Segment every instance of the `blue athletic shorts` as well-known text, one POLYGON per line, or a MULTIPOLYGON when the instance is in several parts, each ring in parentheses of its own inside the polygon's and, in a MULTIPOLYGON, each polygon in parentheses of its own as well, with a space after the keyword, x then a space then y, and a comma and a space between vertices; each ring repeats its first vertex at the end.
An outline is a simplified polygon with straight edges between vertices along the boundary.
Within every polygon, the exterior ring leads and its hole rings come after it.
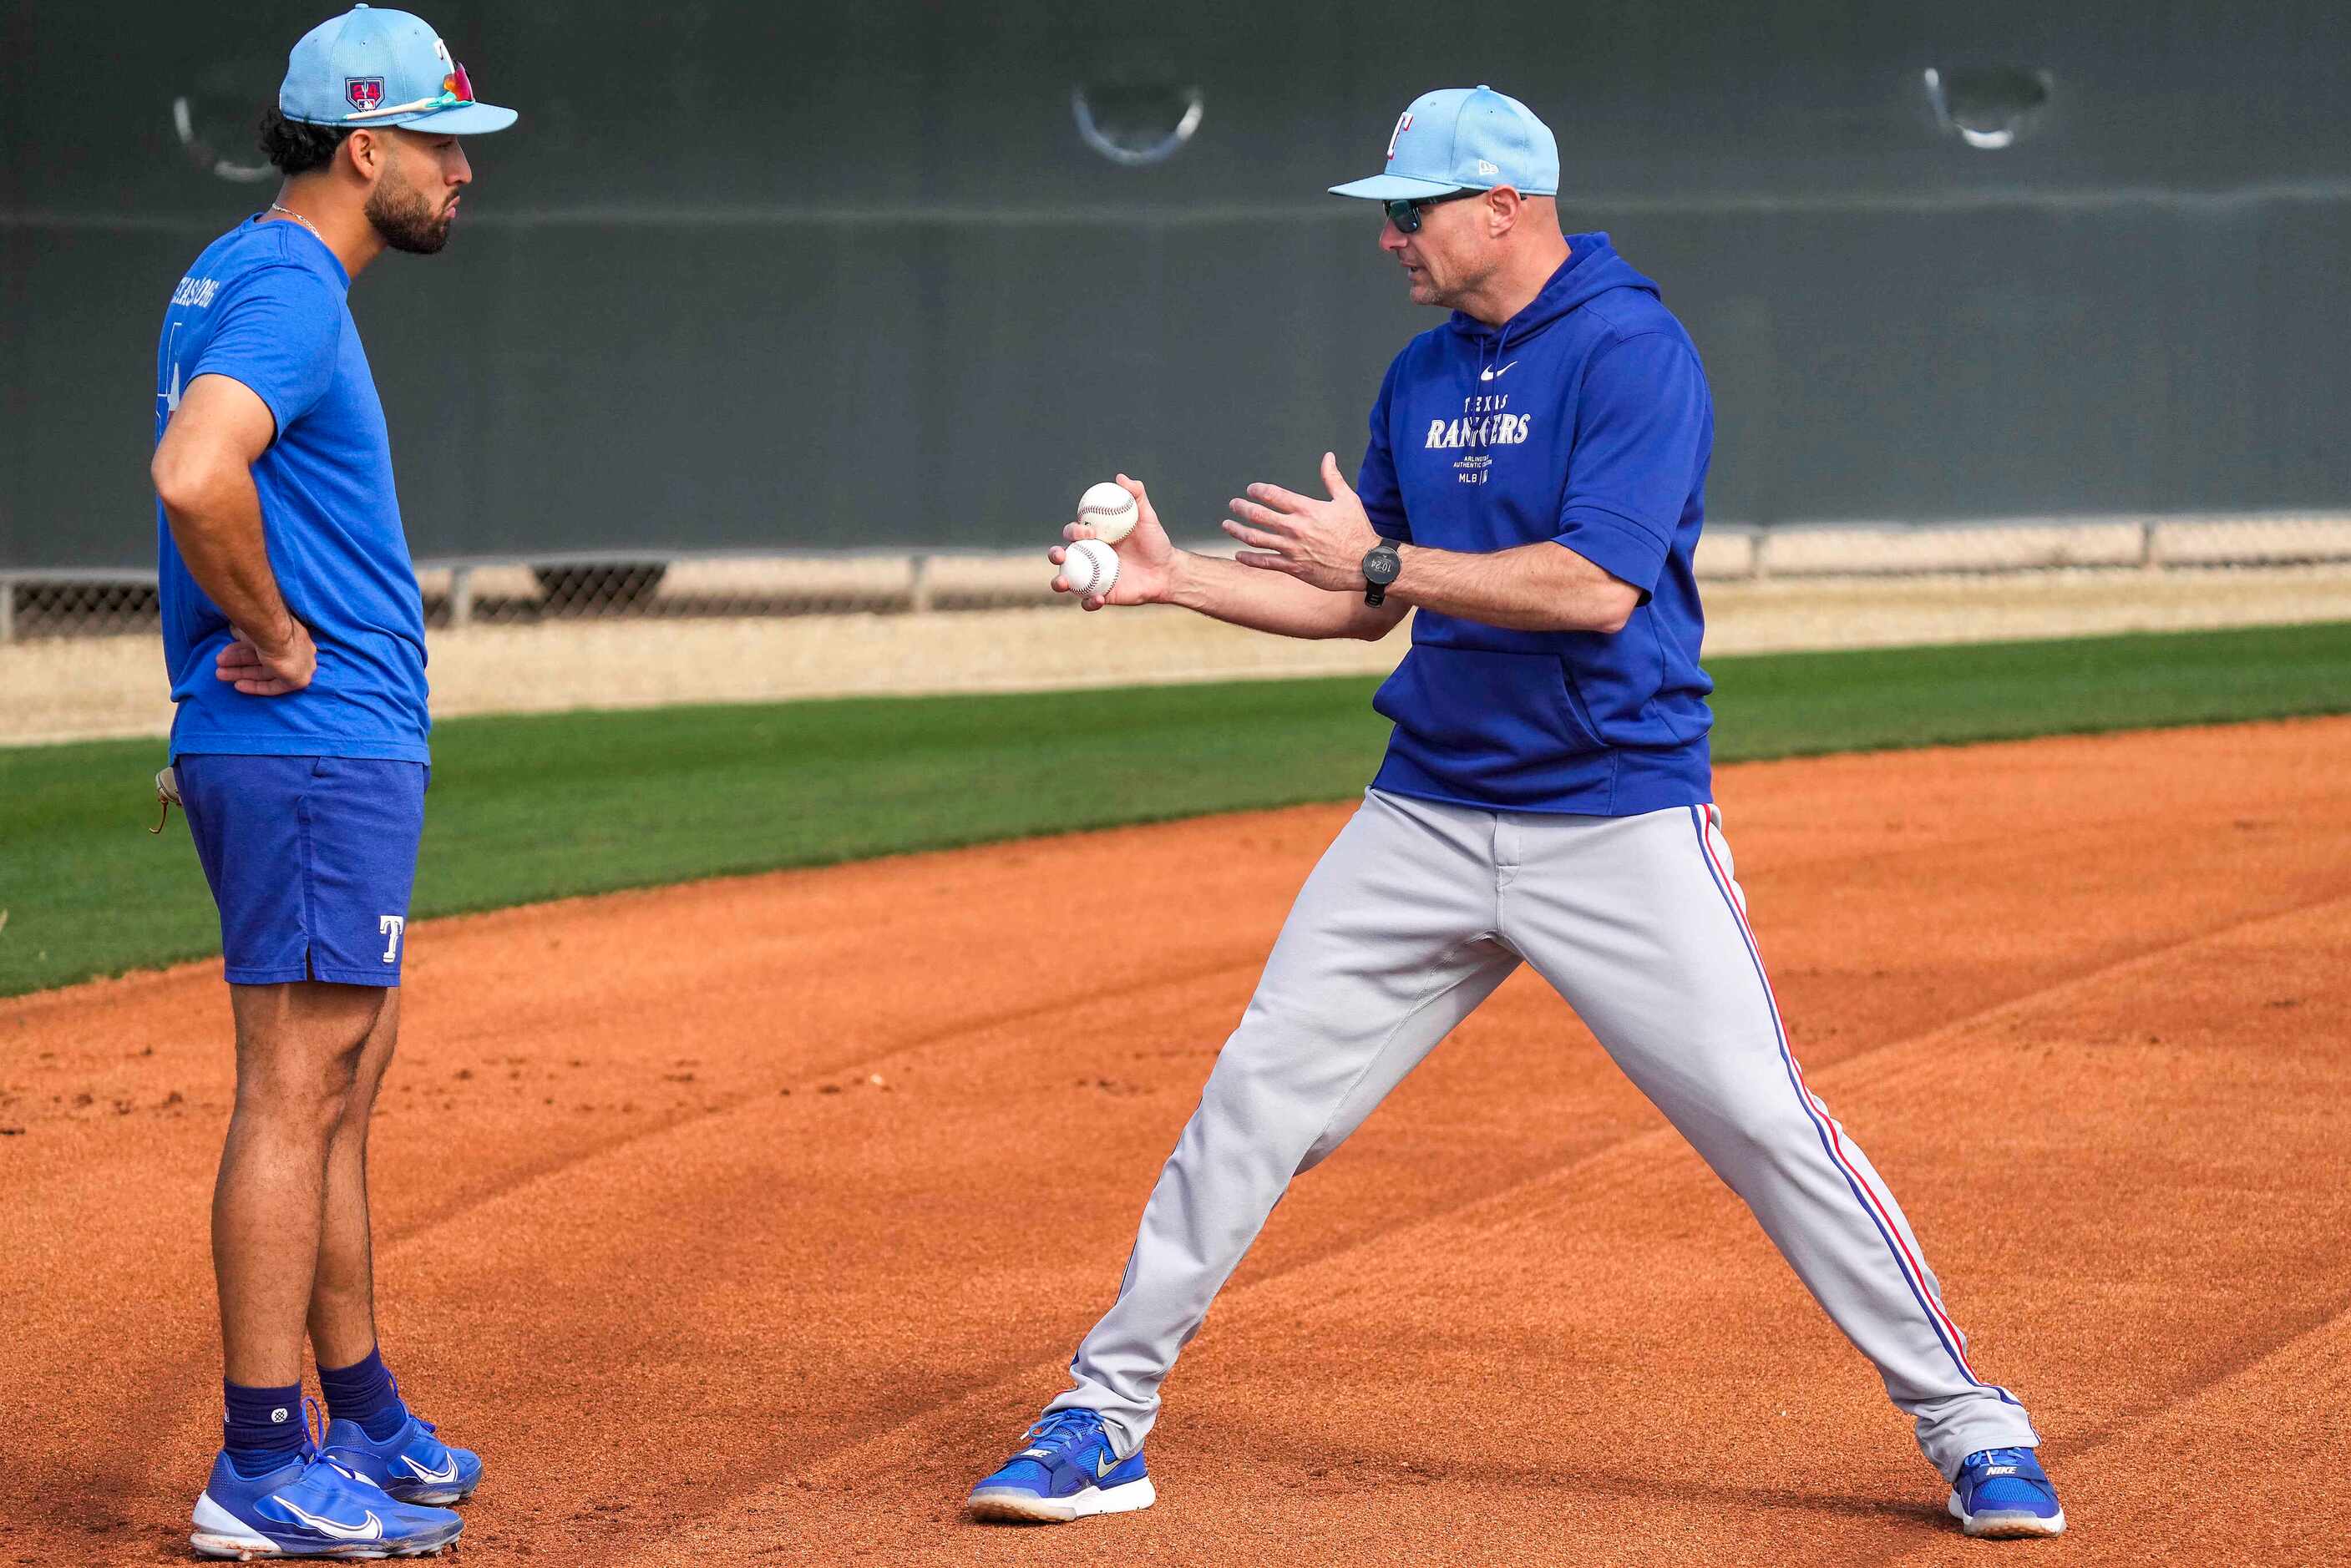
POLYGON ((270 984, 306 980, 386 987, 400 984, 407 913, 414 876, 430 768, 417 763, 319 756, 200 754, 180 754, 172 763, 191 834, 220 912, 226 981, 233 984, 270 984))

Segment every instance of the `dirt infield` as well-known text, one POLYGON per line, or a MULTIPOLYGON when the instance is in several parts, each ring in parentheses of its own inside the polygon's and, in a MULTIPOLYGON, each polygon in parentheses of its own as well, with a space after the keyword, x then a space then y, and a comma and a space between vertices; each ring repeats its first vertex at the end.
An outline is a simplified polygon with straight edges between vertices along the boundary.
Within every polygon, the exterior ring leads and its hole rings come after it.
MULTIPOLYGON (((1176 1375, 1150 1455, 1164 1501, 1146 1514, 1052 1530, 967 1525, 956 1503, 1061 1378, 1073 1340, 1110 1300, 1139 1209, 1297 886, 1346 808, 1307 808, 611 897, 423 925, 413 933, 406 1044, 388 1085, 373 1157, 386 1350, 419 1407, 490 1464, 464 1542, 469 1563, 1584 1563, 2339 1562, 2351 1504, 2339 1455, 2351 1366, 2351 720, 1738 766, 1719 781, 1731 839, 1808 1076, 1901 1194, 1983 1370, 2032 1402, 2074 1528, 2059 1543, 1965 1543, 1884 1393, 1719 1186, 1540 986, 1516 978, 1282 1207, 1176 1375)), ((231 1084, 217 969, 201 966, 0 1002, 0 1563, 149 1563, 185 1557, 185 1513, 218 1433, 205 1207, 231 1084)))

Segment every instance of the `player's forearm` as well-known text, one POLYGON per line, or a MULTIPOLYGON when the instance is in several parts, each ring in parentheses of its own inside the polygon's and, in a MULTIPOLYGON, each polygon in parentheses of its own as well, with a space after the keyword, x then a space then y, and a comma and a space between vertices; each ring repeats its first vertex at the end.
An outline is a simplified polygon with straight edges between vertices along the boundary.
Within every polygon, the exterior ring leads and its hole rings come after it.
POLYGON ((1542 631, 1593 630, 1612 633, 1621 628, 1638 601, 1637 591, 1562 545, 1545 541, 1488 554, 1453 552, 1405 545, 1400 547, 1401 572, 1388 597, 1410 605, 1499 628, 1542 631))
POLYGON ((1227 558, 1181 552, 1175 558, 1166 600, 1219 621, 1283 636, 1309 639, 1348 638, 1376 639, 1394 627, 1397 617, 1365 605, 1361 593, 1329 592, 1290 576, 1249 567, 1227 558))
POLYGON ((215 465, 198 472, 156 472, 157 487, 173 538, 193 579, 232 622, 265 648, 279 647, 292 637, 293 622, 269 564, 258 497, 249 472, 241 465, 215 465))

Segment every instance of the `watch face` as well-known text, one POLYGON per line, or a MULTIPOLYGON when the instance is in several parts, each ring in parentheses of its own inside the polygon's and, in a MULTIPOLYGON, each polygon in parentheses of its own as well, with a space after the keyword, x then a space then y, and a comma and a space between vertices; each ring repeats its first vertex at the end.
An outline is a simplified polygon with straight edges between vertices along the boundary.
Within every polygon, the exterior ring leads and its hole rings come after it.
POLYGON ((1400 573, 1400 556, 1392 546, 1381 546, 1366 555, 1362 568, 1368 582, 1384 586, 1395 582, 1400 573))

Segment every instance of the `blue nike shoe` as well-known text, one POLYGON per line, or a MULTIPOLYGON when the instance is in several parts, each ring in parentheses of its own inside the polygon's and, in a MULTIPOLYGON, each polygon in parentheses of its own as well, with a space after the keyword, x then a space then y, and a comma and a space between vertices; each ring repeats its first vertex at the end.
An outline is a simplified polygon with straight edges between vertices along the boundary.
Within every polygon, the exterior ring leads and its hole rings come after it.
POLYGON ((1136 1511, 1151 1506, 1156 1498, 1141 1451, 1119 1460, 1097 1413, 1084 1409, 1050 1410, 1023 1435, 1028 1446, 972 1490, 967 1507, 978 1519, 1063 1522, 1092 1515, 1136 1511))
POLYGON ((2066 1524, 2053 1485, 2031 1449, 2006 1448, 1976 1451, 1966 1459, 1954 1480, 1947 1510, 1960 1521, 1967 1536, 1978 1538, 2051 1537, 2063 1533, 2066 1524))
POLYGON ((411 1504, 446 1505, 469 1500, 480 1482, 484 1466, 475 1452, 446 1445, 437 1438, 435 1426, 410 1412, 402 1428, 383 1440, 371 1439, 358 1424, 345 1419, 329 1422, 325 1443, 398 1501, 411 1504))
POLYGON ((349 1559, 433 1555, 456 1542, 464 1526, 460 1516, 447 1510, 407 1505, 395 1501, 331 1444, 322 1447, 308 1433, 307 1407, 305 1440, 298 1457, 263 1475, 248 1478, 236 1469, 225 1451, 217 1456, 210 1477, 193 1511, 191 1543, 198 1556, 241 1560, 292 1558, 349 1559))

